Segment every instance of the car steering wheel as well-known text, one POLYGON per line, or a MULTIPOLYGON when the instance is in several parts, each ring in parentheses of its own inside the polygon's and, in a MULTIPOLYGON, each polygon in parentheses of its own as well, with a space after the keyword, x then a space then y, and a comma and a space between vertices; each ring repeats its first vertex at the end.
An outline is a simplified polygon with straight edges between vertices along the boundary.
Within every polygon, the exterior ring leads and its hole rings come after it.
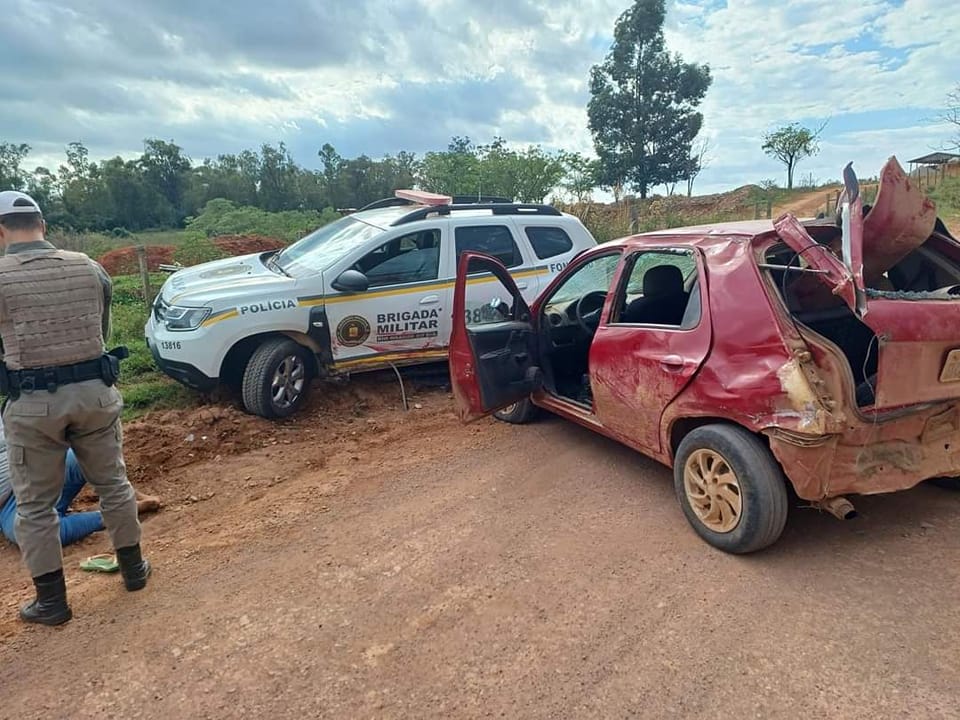
POLYGON ((574 307, 575 318, 582 331, 591 338, 595 333, 598 327, 602 310, 607 294, 605 291, 592 291, 583 295, 576 303, 574 307), (591 309, 588 300, 600 300, 596 307, 591 309))

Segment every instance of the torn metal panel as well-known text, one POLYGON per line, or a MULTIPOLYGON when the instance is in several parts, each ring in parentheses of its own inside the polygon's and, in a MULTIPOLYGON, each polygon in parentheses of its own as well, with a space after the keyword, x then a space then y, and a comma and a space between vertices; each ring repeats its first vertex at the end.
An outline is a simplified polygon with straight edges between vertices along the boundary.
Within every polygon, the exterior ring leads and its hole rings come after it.
POLYGON ((936 209, 934 204, 906 174, 895 157, 890 157, 881 172, 877 197, 862 223, 862 251, 865 275, 868 285, 877 285, 877 279, 925 242, 933 232, 936 221, 936 209))
POLYGON ((857 294, 853 274, 832 253, 830 248, 817 242, 807 231, 796 217, 787 212, 775 221, 774 226, 780 238, 812 269, 819 272, 815 275, 793 282, 794 292, 805 286, 808 294, 815 295, 819 285, 826 285, 852 309, 857 308, 857 294))
POLYGON ((879 358, 875 407, 879 409, 896 407, 960 397, 960 367, 951 358, 954 351, 960 349, 960 302, 951 303, 932 299, 910 300, 871 299, 871 314, 863 320, 876 334, 879 351, 879 358))

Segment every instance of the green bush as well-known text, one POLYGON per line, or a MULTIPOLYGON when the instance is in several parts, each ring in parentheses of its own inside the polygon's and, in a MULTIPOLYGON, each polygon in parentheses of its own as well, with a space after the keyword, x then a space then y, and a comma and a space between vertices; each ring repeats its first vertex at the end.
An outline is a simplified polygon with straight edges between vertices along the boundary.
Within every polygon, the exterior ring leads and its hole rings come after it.
POLYGON ((227 257, 227 253, 222 250, 204 235, 196 233, 190 233, 174 251, 173 258, 176 263, 187 266, 195 265, 227 257))
POLYGON ((213 237, 225 235, 255 234, 291 242, 318 228, 340 217, 332 208, 326 208, 322 213, 313 210, 303 211, 285 211, 272 213, 248 206, 239 206, 227 200, 221 198, 208 201, 199 217, 187 218, 186 222, 188 230, 208 237, 213 237))
MULTIPOLYGON (((149 311, 142 298, 142 289, 139 276, 122 276, 114 278, 114 289, 111 307, 111 336, 107 344, 110 348, 122 345, 128 348, 131 355, 121 363, 121 375, 117 385, 124 398, 124 419, 130 419, 149 410, 188 406, 197 399, 195 394, 160 373, 146 344, 144 330, 149 311)), ((151 274, 151 285, 157 290, 167 276, 163 274, 151 274)))

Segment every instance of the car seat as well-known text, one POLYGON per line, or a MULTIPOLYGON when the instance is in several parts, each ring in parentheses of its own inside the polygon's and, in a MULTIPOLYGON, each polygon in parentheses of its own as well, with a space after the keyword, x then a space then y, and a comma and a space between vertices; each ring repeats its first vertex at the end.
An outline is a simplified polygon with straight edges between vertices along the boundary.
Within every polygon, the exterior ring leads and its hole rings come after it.
POLYGON ((621 318, 621 322, 636 324, 654 324, 679 326, 683 319, 688 297, 684 289, 683 275, 680 269, 673 265, 660 265, 647 270, 643 279, 643 296, 634 300, 628 304, 621 318))

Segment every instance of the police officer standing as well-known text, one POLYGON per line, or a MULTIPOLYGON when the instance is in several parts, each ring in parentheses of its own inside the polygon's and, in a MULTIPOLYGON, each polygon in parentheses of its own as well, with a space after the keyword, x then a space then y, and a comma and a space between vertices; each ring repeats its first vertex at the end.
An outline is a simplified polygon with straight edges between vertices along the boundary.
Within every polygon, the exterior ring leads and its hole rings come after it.
POLYGON ((122 397, 114 385, 119 373, 119 358, 105 352, 104 338, 108 336, 112 283, 103 268, 84 254, 58 250, 44 239, 45 225, 39 206, 29 195, 14 191, 0 192, 0 242, 6 253, 0 260, 0 338, 3 348, 3 365, 0 369, 0 388, 7 396, 2 413, 7 439, 10 480, 17 502, 16 535, 36 588, 36 599, 19 610, 23 621, 58 626, 73 617, 66 598, 56 504, 63 486, 66 450, 72 448, 85 477, 99 495, 104 524, 109 532, 127 591, 145 587, 151 565, 142 558, 135 492, 128 480, 122 454, 121 413, 122 397))

